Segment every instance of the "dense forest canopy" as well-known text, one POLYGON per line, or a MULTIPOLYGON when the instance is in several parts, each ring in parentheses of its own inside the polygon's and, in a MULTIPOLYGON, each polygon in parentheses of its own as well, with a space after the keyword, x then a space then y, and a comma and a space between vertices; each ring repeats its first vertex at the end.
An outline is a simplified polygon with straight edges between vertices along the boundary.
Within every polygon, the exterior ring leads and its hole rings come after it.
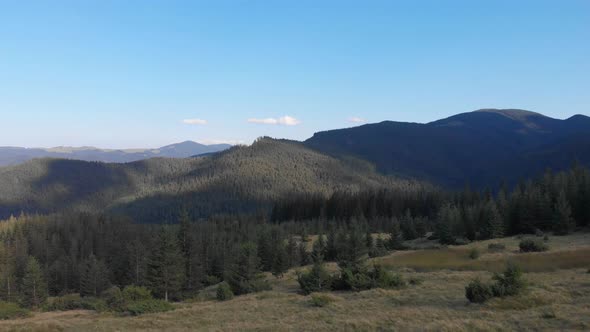
POLYGON ((344 267, 364 252, 376 257, 390 250, 404 250, 401 241, 426 236, 447 244, 494 238, 514 234, 551 231, 557 234, 568 234, 578 227, 587 226, 590 219, 590 170, 577 165, 570 170, 554 174, 550 172, 539 178, 523 182, 510 191, 503 189, 496 194, 467 190, 456 193, 422 189, 405 191, 398 187, 378 190, 336 191, 331 195, 310 197, 300 196, 275 201, 271 219, 264 213, 214 216, 198 222, 189 216, 187 209, 180 209, 175 225, 149 225, 137 223, 128 218, 89 213, 61 213, 46 215, 20 215, 0 223, 0 300, 21 301, 31 298, 27 296, 28 282, 42 280, 49 294, 54 295, 76 292, 86 296, 97 296, 111 286, 139 285, 148 287, 159 298, 178 299, 193 296, 199 289, 226 280, 236 295, 268 287, 259 276, 260 271, 269 271, 279 275, 289 267, 306 265, 321 258, 336 261, 344 267), (320 234, 320 244, 310 251, 306 244, 309 234, 320 234), (386 241, 381 238, 376 241, 364 234, 387 233, 386 241))
POLYGON ((18 214, 22 211, 29 213, 47 213, 68 211, 111 214, 131 216, 138 221, 148 223, 175 222, 178 218, 178 211, 185 207, 192 218, 200 218, 219 213, 254 212, 259 209, 267 210, 274 200, 292 195, 305 194, 327 196, 338 190, 356 191, 385 186, 395 188, 416 188, 426 186, 415 181, 400 180, 380 175, 368 163, 354 159, 341 160, 318 153, 297 142, 262 138, 250 146, 238 146, 213 156, 183 159, 157 158, 125 164, 111 164, 55 159, 38 159, 18 166, 0 168, 0 217, 6 218, 12 214, 18 214))

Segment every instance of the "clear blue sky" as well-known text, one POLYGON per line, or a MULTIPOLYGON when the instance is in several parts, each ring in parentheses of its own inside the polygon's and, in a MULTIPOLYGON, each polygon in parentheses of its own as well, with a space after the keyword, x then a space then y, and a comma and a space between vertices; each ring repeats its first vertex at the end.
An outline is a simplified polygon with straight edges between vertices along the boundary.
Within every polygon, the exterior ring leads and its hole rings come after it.
POLYGON ((53 1, 0 0, 0 145, 26 146, 91 145, 102 147, 154 147, 187 139, 205 142, 233 141, 249 142, 261 135, 305 140, 317 131, 356 125, 350 118, 372 122, 387 120, 427 122, 461 112, 490 107, 528 109, 558 118, 590 113, 590 0, 562 0, 374 1, 279 1, 173 1, 125 0, 53 1))

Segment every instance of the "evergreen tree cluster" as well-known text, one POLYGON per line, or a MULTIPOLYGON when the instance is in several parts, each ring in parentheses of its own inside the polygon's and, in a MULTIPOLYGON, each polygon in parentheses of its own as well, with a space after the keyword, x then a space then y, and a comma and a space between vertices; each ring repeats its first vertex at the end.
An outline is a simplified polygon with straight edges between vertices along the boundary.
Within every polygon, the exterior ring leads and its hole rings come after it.
POLYGON ((261 272, 269 272, 280 278, 290 268, 313 264, 309 274, 301 274, 299 280, 303 287, 313 291, 328 289, 364 289, 378 285, 397 285, 401 281, 377 268, 368 266, 366 258, 385 255, 389 250, 405 250, 404 241, 423 237, 430 232, 443 243, 492 238, 508 235, 541 231, 553 231, 557 234, 567 234, 577 226, 587 226, 590 219, 590 175, 588 169, 576 167, 568 171, 555 174, 547 173, 541 178, 521 184, 511 192, 502 189, 496 193, 465 191, 456 194, 424 191, 408 191, 406 195, 396 189, 350 193, 338 191, 327 199, 316 196, 305 198, 294 196, 293 201, 279 200, 271 217, 263 210, 257 213, 212 216, 205 220, 195 220, 190 213, 190 201, 178 210, 176 223, 159 225, 138 223, 126 217, 88 213, 66 213, 43 215, 23 215, 0 222, 0 300, 21 303, 31 307, 39 306, 49 296, 77 293, 84 297, 97 297, 114 286, 122 289, 131 285, 147 287, 157 299, 177 300, 194 296, 201 289, 225 281, 231 293, 236 295, 268 289, 261 272), (322 264, 326 261, 336 262, 341 270, 336 277, 326 274, 322 264), (304 213, 287 211, 314 211, 304 213))

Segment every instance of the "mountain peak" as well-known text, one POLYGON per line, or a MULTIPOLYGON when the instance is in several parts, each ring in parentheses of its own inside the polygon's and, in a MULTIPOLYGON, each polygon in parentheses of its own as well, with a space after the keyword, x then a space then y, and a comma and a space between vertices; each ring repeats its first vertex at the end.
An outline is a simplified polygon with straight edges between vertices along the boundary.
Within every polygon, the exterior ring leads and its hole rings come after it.
POLYGON ((501 109, 487 108, 485 109, 480 109, 473 112, 473 113, 482 112, 499 114, 515 120, 521 121, 527 118, 532 117, 547 117, 542 114, 526 110, 518 109, 501 109))

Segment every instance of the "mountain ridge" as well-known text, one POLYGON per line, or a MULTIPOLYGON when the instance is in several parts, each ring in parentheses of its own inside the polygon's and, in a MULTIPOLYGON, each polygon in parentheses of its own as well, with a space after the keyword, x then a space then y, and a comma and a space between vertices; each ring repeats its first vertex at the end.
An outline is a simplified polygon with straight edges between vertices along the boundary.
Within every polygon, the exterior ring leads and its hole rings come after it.
POLYGON ((103 149, 95 147, 89 146, 76 147, 72 146, 62 146, 45 148, 0 147, 0 166, 7 166, 19 164, 35 158, 59 158, 89 161, 94 161, 123 163, 158 157, 183 158, 206 153, 215 153, 231 147, 229 144, 218 144, 206 145, 191 141, 185 141, 178 143, 172 144, 157 148, 108 149, 103 149))
POLYGON ((590 165, 590 153, 585 144, 575 145, 576 139, 583 143, 590 135, 590 118, 583 115, 576 115, 564 120, 554 119, 535 112, 515 109, 483 109, 472 112, 462 113, 427 123, 413 123, 386 121, 349 128, 326 131, 316 133, 304 143, 310 147, 333 156, 348 155, 364 159, 374 164, 381 173, 424 179, 443 186, 459 188, 469 183, 477 187, 496 186, 503 179, 511 182, 515 180, 529 169, 538 173, 548 166, 559 170, 570 166, 576 160, 590 165), (546 158, 559 154, 560 162, 544 160, 543 151, 552 151, 546 158), (566 156, 556 148, 567 143, 570 149, 566 156), (534 161, 528 157, 534 155, 534 161))

